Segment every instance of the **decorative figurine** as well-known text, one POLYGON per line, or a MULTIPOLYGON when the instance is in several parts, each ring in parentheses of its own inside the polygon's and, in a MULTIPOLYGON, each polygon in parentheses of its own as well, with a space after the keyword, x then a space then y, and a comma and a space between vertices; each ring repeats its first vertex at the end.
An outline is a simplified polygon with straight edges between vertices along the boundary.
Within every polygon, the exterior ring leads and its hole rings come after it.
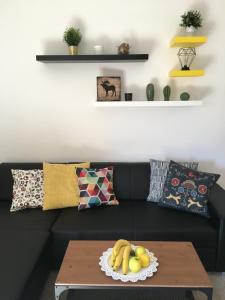
POLYGON ((180 98, 182 101, 186 101, 190 99, 190 94, 186 92, 184 92, 180 94, 180 98))
POLYGON ((147 100, 149 101, 153 101, 154 99, 154 85, 151 83, 149 83, 146 88, 146 92, 147 100))
POLYGON ((121 43, 118 47, 118 54, 123 55, 127 55, 129 54, 130 46, 128 43, 122 42, 124 43, 121 43))
POLYGON ((94 52, 96 55, 100 55, 103 54, 104 50, 103 46, 101 45, 94 45, 93 49, 94 47, 94 52))
POLYGON ((169 101, 171 93, 171 90, 170 85, 169 87, 168 85, 164 87, 163 91, 164 97, 164 101, 169 101))
POLYGON ((181 68, 181 70, 190 70, 190 67, 193 62, 193 61, 196 56, 196 52, 195 48, 189 47, 187 48, 180 48, 177 54, 180 62, 181 68))

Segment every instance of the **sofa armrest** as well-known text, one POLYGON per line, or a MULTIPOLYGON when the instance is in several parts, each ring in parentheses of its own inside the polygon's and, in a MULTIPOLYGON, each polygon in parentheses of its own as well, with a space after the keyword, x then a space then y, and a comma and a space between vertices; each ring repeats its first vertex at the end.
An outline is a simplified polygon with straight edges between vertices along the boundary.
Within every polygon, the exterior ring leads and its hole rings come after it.
POLYGON ((220 272, 224 272, 225 270, 225 190, 217 184, 212 188, 210 195, 209 204, 209 208, 212 219, 213 222, 217 225, 218 229, 218 243, 217 256, 216 271, 220 272))

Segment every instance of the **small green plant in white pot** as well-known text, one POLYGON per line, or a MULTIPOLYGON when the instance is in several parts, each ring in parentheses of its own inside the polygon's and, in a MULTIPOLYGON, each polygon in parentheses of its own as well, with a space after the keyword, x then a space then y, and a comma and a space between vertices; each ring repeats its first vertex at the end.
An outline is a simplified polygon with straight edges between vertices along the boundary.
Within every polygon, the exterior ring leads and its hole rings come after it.
POLYGON ((195 32, 198 28, 202 27, 202 21, 201 13, 198 11, 191 10, 186 12, 181 16, 181 21, 180 26, 185 28, 186 30, 186 32, 191 33, 195 32))
POLYGON ((63 37, 64 42, 68 45, 69 49, 70 56, 71 55, 77 55, 78 53, 78 46, 82 38, 82 36, 79 29, 73 28, 75 27, 70 27, 65 30, 63 37))

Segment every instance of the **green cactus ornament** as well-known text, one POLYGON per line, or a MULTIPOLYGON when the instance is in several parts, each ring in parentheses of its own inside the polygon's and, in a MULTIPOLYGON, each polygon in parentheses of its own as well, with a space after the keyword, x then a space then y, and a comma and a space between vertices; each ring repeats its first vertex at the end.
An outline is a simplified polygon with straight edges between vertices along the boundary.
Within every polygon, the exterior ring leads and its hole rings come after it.
POLYGON ((182 101, 186 101, 190 99, 190 94, 186 92, 184 92, 180 94, 180 98, 182 101))
POLYGON ((171 90, 170 85, 169 87, 168 85, 164 87, 163 91, 164 97, 164 101, 169 101, 170 100, 171 90))
POLYGON ((154 99, 154 85, 151 83, 149 83, 146 88, 146 94, 148 101, 153 101, 154 99))

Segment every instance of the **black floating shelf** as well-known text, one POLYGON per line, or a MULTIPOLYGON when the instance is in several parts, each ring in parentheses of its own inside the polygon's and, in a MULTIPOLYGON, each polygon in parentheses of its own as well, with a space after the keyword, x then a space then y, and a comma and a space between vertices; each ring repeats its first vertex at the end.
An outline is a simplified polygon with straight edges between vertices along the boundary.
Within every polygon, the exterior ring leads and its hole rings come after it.
POLYGON ((125 55, 109 54, 105 54, 103 55, 37 55, 36 57, 36 61, 45 62, 56 62, 54 63, 61 62, 100 62, 114 62, 112 61, 119 62, 137 62, 144 61, 148 60, 148 54, 133 54, 125 55))

